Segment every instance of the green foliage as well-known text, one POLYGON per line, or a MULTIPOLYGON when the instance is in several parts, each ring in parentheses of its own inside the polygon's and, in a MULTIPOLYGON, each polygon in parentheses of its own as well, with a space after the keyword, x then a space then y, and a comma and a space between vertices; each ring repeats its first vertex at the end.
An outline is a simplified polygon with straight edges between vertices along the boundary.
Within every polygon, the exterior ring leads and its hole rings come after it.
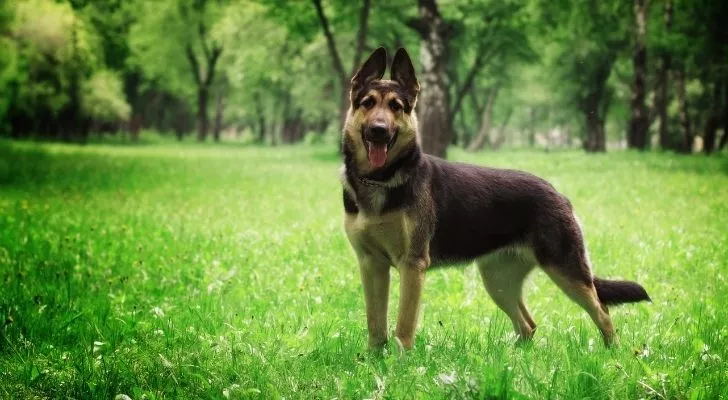
POLYGON ((566 2, 556 4, 552 2, 543 2, 543 20, 552 22, 545 27, 550 37, 546 49, 546 62, 553 74, 551 84, 564 103, 579 107, 588 101, 589 96, 596 92, 605 92, 606 96, 599 100, 599 113, 604 116, 609 105, 611 88, 606 86, 613 66, 620 54, 628 52, 630 11, 629 3, 624 1, 610 2, 566 2))
MULTIPOLYGON (((356 260, 343 231, 340 186, 336 176, 340 160, 331 146, 274 148, 177 144, 131 147, 100 145, 79 147, 1 142, 0 147, 0 339, 0 398, 113 398, 122 393, 134 398, 513 398, 721 398, 728 395, 725 373, 728 356, 728 290, 725 227, 728 222, 728 170, 724 158, 678 157, 667 154, 622 153, 593 157, 575 151, 548 154, 523 151, 474 155, 452 150, 455 159, 531 171, 549 180, 571 200, 584 225, 596 275, 637 280, 647 288, 654 302, 612 308, 611 312, 622 344, 615 350, 604 349, 590 318, 539 271, 530 276, 524 292, 539 327, 533 344, 516 347, 509 322, 486 296, 473 266, 430 271, 427 278, 422 320, 414 350, 400 356, 392 345, 381 356, 366 351, 366 320, 356 260)), ((393 323, 398 297, 398 274, 393 270, 390 319, 393 323)))
POLYGON ((13 95, 8 95, 15 91, 17 87, 19 78, 18 53, 15 42, 4 37, 0 37, 0 93, 5 93, 6 95, 0 97, 0 122, 0 133, 10 129, 4 122, 8 113, 13 95))
POLYGON ((28 115, 33 115, 36 110, 49 110, 52 114, 56 113, 67 104, 72 74, 80 73, 85 74, 96 66, 98 61, 96 57, 97 52, 95 35, 82 19, 78 18, 68 4, 51 2, 47 0, 25 0, 17 3, 15 10, 15 20, 13 26, 13 36, 16 40, 16 47, 22 63, 16 70, 18 74, 16 106, 28 115))
POLYGON ((80 18, 73 11, 68 3, 59 3, 47 0, 23 0, 16 3, 13 36, 33 53, 29 58, 39 58, 46 57, 51 62, 63 64, 77 63, 76 67, 87 68, 98 64, 97 53, 97 39, 92 29, 80 18), (73 37, 75 31, 75 44, 73 37))
POLYGON ((98 121, 105 122, 111 122, 124 121, 128 119, 130 115, 131 109, 125 99, 121 79, 114 73, 108 70, 95 72, 84 85, 84 93, 82 103, 84 114, 98 121))
POLYGON ((131 29, 129 39, 132 54, 129 64, 140 69, 149 81, 158 83, 167 90, 187 100, 194 105, 196 88, 193 77, 194 72, 186 57, 185 47, 187 43, 200 45, 195 35, 197 31, 195 24, 205 18, 186 8, 188 2, 182 0, 168 1, 142 2, 138 5, 137 21, 131 29))
MULTIPOLYGON (((336 141, 339 111, 341 107, 342 82, 334 65, 314 4, 310 1, 142 0, 1 0, 0 11, 0 130, 26 135, 67 125, 74 131, 83 130, 80 122, 95 118, 100 114, 72 117, 79 103, 92 104, 81 99, 79 89, 99 84, 88 81, 99 72, 110 71, 121 79, 125 100, 132 108, 128 115, 160 131, 174 130, 180 136, 194 128, 194 109, 198 102, 197 78, 209 75, 207 63, 199 62, 215 47, 223 48, 205 110, 212 115, 218 93, 224 100, 223 126, 250 131, 273 144, 291 122, 300 126, 302 131, 332 132, 336 141), (198 61, 197 67, 190 63, 187 46, 198 61)), ((582 137, 586 108, 606 121, 613 142, 624 136, 632 88, 631 51, 634 18, 631 1, 489 0, 435 1, 444 19, 449 49, 445 81, 452 102, 465 92, 452 119, 465 140, 479 130, 482 108, 492 87, 501 89, 494 106, 494 126, 511 116, 512 134, 540 132, 566 127, 582 137)), ((713 89, 728 80, 728 39, 720 22, 728 17, 725 4, 708 0, 670 0, 674 6, 672 29, 664 27, 664 1, 650 3, 647 27, 647 95, 649 103, 660 55, 671 54, 673 67, 685 70, 687 82, 698 81, 706 89, 688 103, 696 130, 701 130, 708 109, 718 108, 713 89)), ((399 0, 386 2, 371 1, 363 54, 383 45, 392 53, 397 46, 407 47, 418 70, 422 35, 417 30, 420 11, 415 1, 399 0)), ((321 0, 345 74, 353 73, 363 1, 321 0)))

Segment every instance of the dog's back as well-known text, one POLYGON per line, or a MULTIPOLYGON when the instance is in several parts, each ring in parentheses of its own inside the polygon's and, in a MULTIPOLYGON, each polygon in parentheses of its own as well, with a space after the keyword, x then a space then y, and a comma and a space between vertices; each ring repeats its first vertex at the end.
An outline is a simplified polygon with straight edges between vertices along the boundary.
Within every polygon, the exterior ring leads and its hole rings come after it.
POLYGON ((502 247, 531 244, 536 229, 570 222, 571 207, 567 199, 561 195, 546 181, 526 172, 482 167, 459 163, 453 163, 431 156, 425 156, 429 172, 430 185, 436 209, 437 221, 431 248, 432 262, 447 261, 468 261, 502 247))

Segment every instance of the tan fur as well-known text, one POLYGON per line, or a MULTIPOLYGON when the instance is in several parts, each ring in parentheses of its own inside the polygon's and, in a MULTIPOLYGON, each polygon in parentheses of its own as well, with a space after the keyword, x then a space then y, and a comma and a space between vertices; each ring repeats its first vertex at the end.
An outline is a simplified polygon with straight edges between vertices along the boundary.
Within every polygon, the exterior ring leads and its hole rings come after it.
POLYGON ((543 269, 548 275, 569 297, 583 308, 589 315, 601 332, 605 345, 607 346, 618 345, 613 325, 607 309, 599 300, 596 290, 593 284, 574 280, 567 276, 557 268, 544 267, 543 269))
POLYGON ((388 261, 388 265, 401 266, 405 261, 411 241, 411 230, 412 222, 403 211, 399 211, 380 215, 373 215, 369 216, 362 212, 355 215, 346 214, 345 227, 347 235, 357 254, 363 254, 367 257, 388 261))
POLYGON ((425 278, 425 268, 414 266, 403 266, 400 270, 400 292, 399 311, 396 330, 396 336, 400 341, 404 348, 411 348, 414 343, 414 339, 420 308, 422 290, 425 278))
POLYGON ((497 251, 480 258, 477 263, 485 287, 488 293, 494 301, 510 318, 515 331, 519 336, 520 340, 525 341, 532 337, 536 326, 522 298, 522 288, 524 280, 529 273, 538 263, 530 249, 519 247, 509 247, 497 251))
POLYGON ((397 337, 405 348, 412 347, 419 311, 421 294, 425 272, 429 264, 429 247, 418 248, 411 245, 424 242, 416 239, 419 231, 412 215, 401 210, 381 215, 368 215, 362 212, 354 215, 347 214, 345 220, 345 231, 358 257, 365 295, 369 333, 369 345, 375 348, 387 340, 387 305, 389 282, 389 269, 391 265, 399 269, 400 275, 400 301, 396 333, 397 337))
POLYGON ((369 346, 373 348, 379 347, 386 342, 388 337, 387 320, 387 313, 389 292, 390 274, 390 268, 389 264, 386 260, 362 254, 359 258, 360 273, 365 296, 365 300, 367 315, 367 326, 369 334, 369 346))

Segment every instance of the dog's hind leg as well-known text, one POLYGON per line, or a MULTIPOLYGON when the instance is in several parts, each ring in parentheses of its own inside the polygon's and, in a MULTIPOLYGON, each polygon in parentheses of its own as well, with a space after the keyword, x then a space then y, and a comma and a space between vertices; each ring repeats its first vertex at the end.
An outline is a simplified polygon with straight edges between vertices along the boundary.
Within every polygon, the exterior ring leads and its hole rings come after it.
POLYGON ((548 231, 544 230, 540 236, 535 237, 535 246, 537 250, 537 257, 543 269, 548 275, 569 297, 586 311, 600 330, 606 346, 616 345, 616 337, 614 328, 606 306, 599 298, 591 269, 591 265, 579 222, 575 215, 571 214, 568 218, 560 222, 559 229, 548 231))
POLYGON ((527 309, 522 297, 522 286, 527 275, 534 267, 536 263, 530 252, 524 249, 502 249, 481 258, 477 262, 482 279, 486 290, 498 307, 506 313, 511 320, 515 331, 521 341, 525 341, 532 338, 536 325, 527 309))
POLYGON ((528 323, 532 331, 536 329, 536 325, 525 303, 524 302, 522 295, 519 301, 519 309, 524 317, 528 323))
POLYGON ((614 328, 606 306, 600 302, 596 289, 590 277, 581 277, 569 272, 569 268, 549 266, 542 268, 549 276, 568 296, 585 310, 600 330, 605 344, 608 347, 617 344, 614 328))

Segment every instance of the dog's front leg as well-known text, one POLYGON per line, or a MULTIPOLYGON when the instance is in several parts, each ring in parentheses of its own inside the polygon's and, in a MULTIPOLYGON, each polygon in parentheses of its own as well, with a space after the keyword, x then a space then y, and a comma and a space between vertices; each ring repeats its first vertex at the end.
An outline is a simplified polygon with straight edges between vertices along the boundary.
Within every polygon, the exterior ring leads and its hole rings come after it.
POLYGON ((388 262, 380 261, 372 257, 364 256, 359 258, 359 263, 363 289, 364 289, 369 339, 369 347, 373 349, 379 348, 387 342, 387 315, 390 275, 390 267, 388 262))
POLYGON ((421 299, 421 295, 425 277, 425 271, 429 265, 429 260, 426 256, 410 260, 399 267, 400 279, 400 298, 398 319, 397 322, 396 335, 404 348, 409 349, 413 347, 415 334, 419 313, 421 299))
MULTIPOLYGON (((402 346, 406 349, 412 348, 414 344, 414 338, 420 311, 421 296, 425 278, 425 273, 430 264, 429 240, 434 227, 433 218, 428 218, 427 210, 431 208, 425 204, 418 204, 404 221, 408 232, 408 247, 406 251, 407 256, 399 263, 400 283, 400 299, 396 335, 402 346)), ((421 200, 428 196, 421 196, 421 200)))

